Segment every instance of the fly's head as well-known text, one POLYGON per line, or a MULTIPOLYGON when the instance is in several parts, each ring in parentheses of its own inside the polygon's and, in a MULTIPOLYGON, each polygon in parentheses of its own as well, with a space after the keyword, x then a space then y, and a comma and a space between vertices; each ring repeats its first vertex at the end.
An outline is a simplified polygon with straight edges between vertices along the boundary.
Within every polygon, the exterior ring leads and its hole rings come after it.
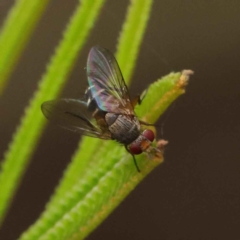
POLYGON ((154 153, 152 152, 160 152, 160 150, 151 146, 153 141, 154 141, 155 137, 155 135, 153 131, 149 129, 145 129, 137 139, 128 146, 128 149, 131 154, 136 155, 143 153, 141 152, 146 152, 151 155, 154 153))

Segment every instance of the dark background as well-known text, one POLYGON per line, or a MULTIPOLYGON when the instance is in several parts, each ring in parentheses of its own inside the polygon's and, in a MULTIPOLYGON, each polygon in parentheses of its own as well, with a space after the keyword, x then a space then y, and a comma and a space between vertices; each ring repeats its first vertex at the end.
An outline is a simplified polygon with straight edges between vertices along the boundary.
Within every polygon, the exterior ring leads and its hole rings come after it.
MULTIPOLYGON (((225 239, 240 240, 240 111, 240 13, 240 1, 208 0, 193 1, 189 0, 164 0, 155 2, 151 17, 141 49, 131 89, 132 94, 138 94, 149 84, 169 72, 191 69, 196 73, 191 79, 185 95, 180 97, 169 112, 167 120, 158 124, 159 137, 163 137, 169 141, 165 154, 165 162, 140 184, 97 230, 88 237, 89 240, 108 239, 148 239, 152 240, 225 239), (163 134, 159 134, 162 125, 163 134)), ((70 16, 77 4, 77 0, 53 0, 45 13, 9 82, 5 91, 0 100, 1 117, 0 122, 0 153, 1 159, 10 141, 25 107, 35 91, 37 84, 70 16)), ((39 216, 59 180, 77 145, 79 136, 50 125, 45 132, 24 178, 0 233, 0 240, 14 240, 39 216)), ((107 1, 101 13, 100 17, 69 78, 69 82, 62 96, 77 98, 86 86, 85 66, 88 50, 94 45, 99 44, 115 52, 115 48, 128 3, 126 0, 122 1, 107 1)), ((1 23, 14 1, 0 0, 0 19, 1 23)))

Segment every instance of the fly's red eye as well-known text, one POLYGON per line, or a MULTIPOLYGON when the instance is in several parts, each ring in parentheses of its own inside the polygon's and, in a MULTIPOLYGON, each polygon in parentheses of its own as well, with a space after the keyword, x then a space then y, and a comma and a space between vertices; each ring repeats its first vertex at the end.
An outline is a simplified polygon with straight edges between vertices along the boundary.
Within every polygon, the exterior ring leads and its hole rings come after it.
POLYGON ((139 144, 135 142, 133 142, 129 147, 130 154, 131 153, 135 155, 143 153, 142 152, 141 148, 139 144))
POLYGON ((142 134, 145 138, 152 142, 153 141, 155 137, 153 131, 149 129, 146 129, 142 134))

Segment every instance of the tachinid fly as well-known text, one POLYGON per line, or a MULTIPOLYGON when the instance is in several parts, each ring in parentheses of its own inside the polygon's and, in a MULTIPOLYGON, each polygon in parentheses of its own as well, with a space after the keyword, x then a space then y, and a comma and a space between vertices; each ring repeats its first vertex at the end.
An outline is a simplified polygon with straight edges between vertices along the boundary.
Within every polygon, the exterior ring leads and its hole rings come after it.
POLYGON ((83 100, 69 99, 63 99, 44 102, 41 107, 42 111, 46 118, 54 122, 58 125, 67 129, 89 136, 108 140, 111 139, 123 144, 128 152, 132 155, 138 171, 139 171, 134 155, 144 152, 151 154, 161 151, 151 146, 151 144, 155 137, 152 130, 143 128, 143 125, 151 125, 141 121, 135 116, 134 109, 135 105, 141 101, 140 96, 132 101, 130 99, 129 92, 124 80, 117 62, 112 53, 106 49, 99 46, 94 46, 89 53, 87 63, 87 76, 89 86, 86 91, 83 100))

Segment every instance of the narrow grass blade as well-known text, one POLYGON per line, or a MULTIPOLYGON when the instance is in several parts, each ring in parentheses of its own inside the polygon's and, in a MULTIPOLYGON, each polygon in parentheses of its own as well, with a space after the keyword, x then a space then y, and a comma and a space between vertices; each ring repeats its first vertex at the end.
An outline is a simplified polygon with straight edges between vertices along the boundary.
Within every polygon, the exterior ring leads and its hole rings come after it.
POLYGON ((13 70, 16 63, 21 54, 29 40, 33 31, 39 20, 42 14, 46 8, 49 0, 36 0, 32 1, 26 0, 17 0, 11 9, 5 21, 0 33, 0 94, 1 95, 3 91, 9 76, 13 70))
POLYGON ((76 9, 65 32, 62 40, 56 50, 56 52, 52 58, 45 74, 40 82, 38 91, 34 95, 30 103, 29 107, 26 108, 26 112, 21 121, 21 123, 13 137, 13 139, 9 146, 9 148, 5 155, 0 175, 0 222, 2 221, 16 189, 33 153, 46 122, 41 112, 40 107, 43 102, 47 100, 56 98, 66 82, 68 74, 73 67, 76 57, 86 40, 91 28, 92 28, 100 10, 105 0, 83 0, 76 9))
POLYGON ((129 84, 135 66, 137 62, 137 58, 139 53, 140 47, 143 40, 144 35, 147 25, 149 19, 151 14, 151 8, 153 4, 153 0, 147 0, 141 1, 135 0, 131 0, 128 10, 127 16, 122 28, 122 31, 119 38, 116 57, 121 68, 125 81, 129 84))

